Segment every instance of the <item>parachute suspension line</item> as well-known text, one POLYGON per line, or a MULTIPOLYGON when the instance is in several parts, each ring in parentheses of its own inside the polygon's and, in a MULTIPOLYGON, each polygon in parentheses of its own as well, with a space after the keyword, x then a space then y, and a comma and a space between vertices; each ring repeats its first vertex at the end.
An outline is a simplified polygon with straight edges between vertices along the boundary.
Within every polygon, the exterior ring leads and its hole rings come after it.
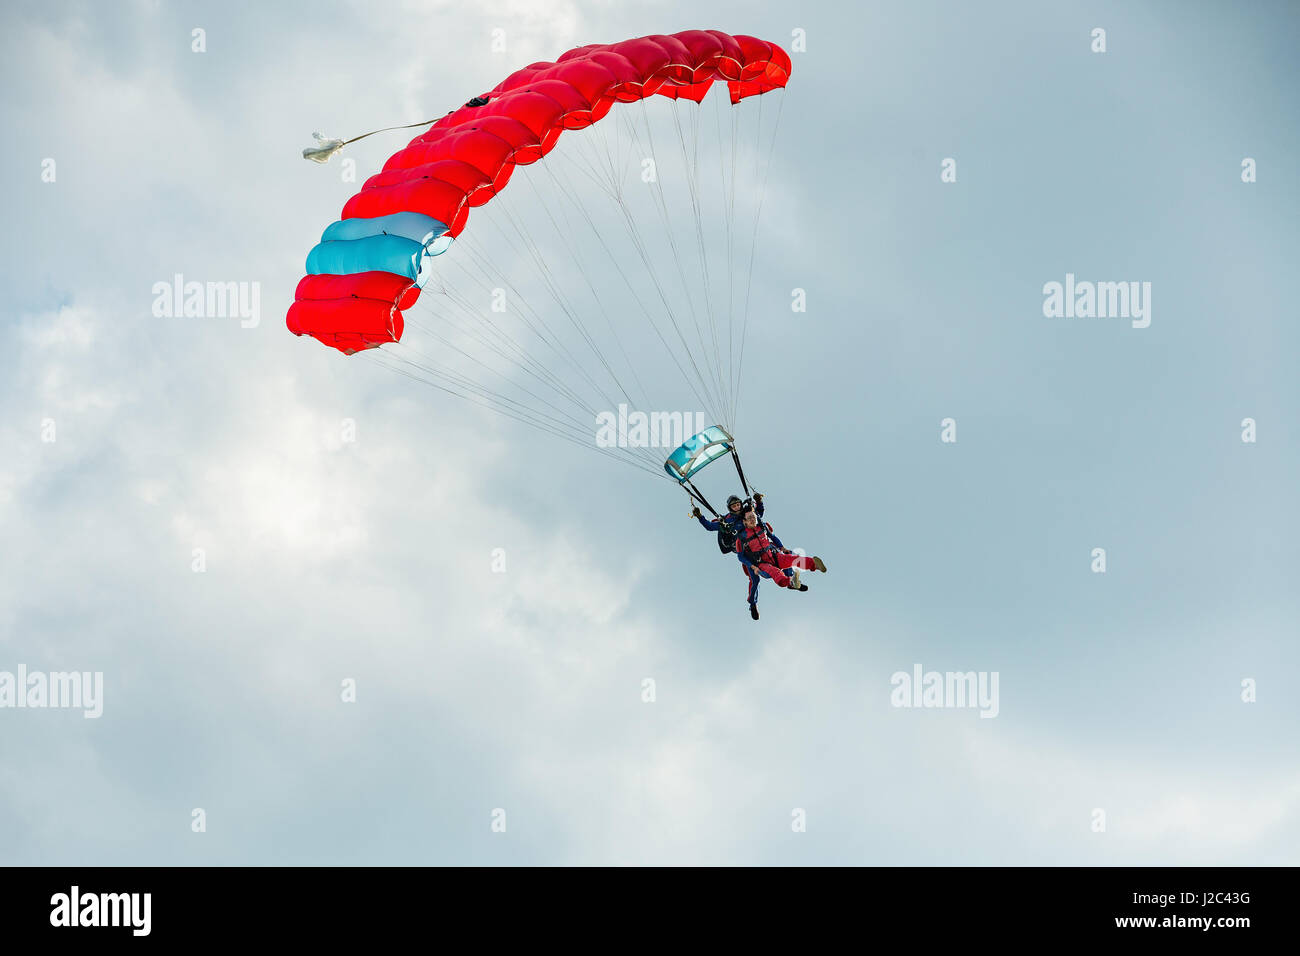
MULTIPOLYGON (((565 237, 564 244, 572 256, 584 281, 606 324, 635 386, 637 394, 643 398, 648 394, 637 373, 635 364, 632 360, 612 318, 591 277, 594 273, 588 268, 588 263, 578 252, 577 246, 569 241, 568 237, 574 234, 569 214, 562 212, 566 228, 560 229, 557 222, 557 232, 565 237)), ((554 188, 562 194, 571 197, 573 192, 560 180, 557 169, 552 165, 546 165, 546 171, 554 188)), ((580 211, 590 223, 590 218, 583 205, 580 211)), ((551 215, 549 206, 546 206, 548 215, 551 215)), ((640 404, 629 399, 633 405, 640 404)), ((574 205, 582 205, 575 201, 574 205)), ((601 238, 597 232, 597 239, 601 238)))
MULTIPOLYGON (((553 374, 527 355, 513 338, 499 329, 490 320, 476 311, 468 298, 453 288, 443 279, 440 283, 441 288, 433 290, 434 294, 443 295, 449 304, 464 314, 469 321, 469 329, 454 324, 450 312, 439 315, 444 322, 463 335, 481 342, 485 347, 506 359, 518 361, 527 373, 553 389, 562 396, 580 404, 572 390, 563 385, 553 374), (490 338, 484 330, 490 331, 496 335, 496 339, 490 338), (541 368, 544 375, 539 375, 533 367, 541 368), (513 354, 508 354, 504 346, 509 346, 513 354)), ((436 336, 434 331, 413 320, 407 320, 416 327, 436 336)), ((422 299, 419 303, 422 312, 433 314, 433 309, 422 299)), ((426 284, 426 295, 431 292, 426 284)))
MULTIPOLYGON (((490 281, 495 274, 495 280, 509 288, 521 306, 519 317, 524 324, 541 342, 582 376, 590 379, 586 372, 546 323, 545 319, 502 271, 492 263, 488 255, 479 251, 472 240, 462 237, 459 251, 464 259, 474 266, 490 281), (530 321, 529 312, 534 317, 530 321)), ((529 365, 541 369, 555 388, 568 396, 578 405, 584 404, 573 389, 507 333, 498 329, 494 322, 478 313, 466 297, 461 306, 511 342, 519 354, 524 357, 529 365)), ((458 257, 455 264, 489 296, 494 291, 458 257)))
MULTIPOLYGON (((631 292, 633 300, 658 338, 697 400, 706 411, 710 409, 711 401, 703 396, 681 362, 675 349, 671 346, 653 315, 647 310, 630 278, 597 225, 580 194, 564 184, 557 177, 556 182, 580 211, 609 259, 610 263, 631 292)), ((703 377, 698 370, 674 320, 674 324, 700 385, 704 386, 703 377)), ((673 319, 672 310, 668 308, 669 318, 673 319)), ((653 279, 653 270, 649 270, 653 279)))
MULTIPOLYGON (((499 208, 503 216, 514 228, 532 261, 548 292, 587 345, 609 374, 620 391, 624 391, 593 337, 561 289, 557 280, 536 242, 509 206, 503 203, 499 208)), ((611 397, 587 374, 588 381, 605 399, 607 403, 612 403, 611 397)))
MULTIPOLYGON (((728 431, 734 433, 734 424, 737 411, 735 404, 735 393, 736 371, 734 363, 735 327, 735 230, 736 160, 738 148, 739 114, 739 104, 733 104, 719 96, 715 98, 719 104, 715 114, 721 127, 721 115, 724 110, 729 111, 730 127, 730 178, 727 177, 723 152, 719 150, 720 173, 722 177, 727 198, 724 213, 726 237, 727 263, 726 273, 727 279, 728 363, 727 381, 732 384, 728 422, 728 431)), ((718 140, 722 144, 724 138, 719 127, 718 140)))
MULTIPOLYGON (((583 278, 595 304, 637 385, 638 394, 645 394, 636 376, 634 368, 615 326, 592 280, 587 265, 569 238, 572 232, 567 215, 564 227, 558 222, 550 205, 532 177, 528 177, 528 181, 562 244, 569 253, 583 278)), ((638 402, 632 398, 613 368, 596 346, 594 338, 588 335, 592 347, 618 388, 631 406, 637 406, 638 402)), ((548 163, 545 168, 555 186, 561 188, 555 172, 548 163)))
POLYGON ((660 469, 592 444, 588 435, 582 432, 582 437, 577 437, 565 431, 533 418, 526 412, 521 412, 480 400, 471 392, 467 394, 436 381, 436 374, 428 372, 418 363, 411 362, 390 353, 385 357, 382 349, 368 349, 365 354, 373 354, 373 361, 380 366, 418 382, 533 427, 581 447, 596 451, 614 460, 656 476, 666 477, 660 469), (434 377, 429 378, 411 372, 385 360, 388 358, 396 359, 434 377))
MULTIPOLYGON (((447 286, 444 279, 442 293, 447 297, 447 301, 465 313, 473 324, 480 323, 491 329, 510 345, 516 355, 510 354, 482 334, 460 328, 453 322, 450 314, 438 314, 437 318, 462 334, 474 339, 509 362, 517 365, 527 374, 555 391, 559 396, 587 414, 591 425, 583 426, 576 417, 563 411, 553 404, 522 385, 513 385, 553 410, 565 416, 576 431, 589 437, 596 418, 596 409, 557 379, 550 370, 532 360, 512 337, 498 328, 485 316, 475 311, 472 305, 447 286), (534 364, 542 374, 533 368, 534 364)), ((457 345, 440 336, 431 328, 416 320, 408 318, 409 325, 446 344, 476 364, 509 381, 507 377, 457 345)), ((638 454, 652 469, 659 464, 656 458, 645 449, 637 449, 638 454)), ((420 302, 420 311, 435 315, 425 302, 420 302)), ((497 393, 487 390, 489 394, 503 401, 512 401, 497 393)), ((476 279, 472 272, 466 271, 469 276, 476 279)), ((397 350, 390 349, 390 354, 395 354, 397 350)), ((456 260, 463 270, 464 265, 456 260)), ((462 248, 458 252, 470 251, 462 248)), ((464 382, 473 384, 468 378, 464 382)))
MULTIPOLYGON (((520 243, 524 247, 552 297, 569 318, 592 352, 606 369, 617 388, 631 405, 637 404, 611 364, 602 352, 598 342, 583 322, 575 305, 565 294, 527 226, 513 210, 510 204, 501 201, 501 197, 497 197, 496 208, 500 210, 503 217, 513 228, 518 240, 517 244, 505 231, 500 231, 501 236, 521 258, 520 243)), ((546 326, 545 320, 518 287, 500 269, 494 269, 501 281, 508 285, 525 310, 534 314, 541 325, 546 326)), ((564 349, 564 355, 604 400, 611 412, 615 403, 576 360, 568 350, 564 349)), ((552 230, 558 235, 563 236, 564 232, 554 214, 530 176, 525 177, 537 194, 538 201, 551 221, 552 230)), ((626 351, 611 322, 608 313, 588 277, 588 285, 619 347, 627 360, 626 351)), ((630 445, 624 440, 621 445, 635 455, 642 458, 652 467, 660 464, 655 454, 648 449, 630 445)), ((467 248, 458 249, 457 252, 470 252, 470 257, 484 272, 488 271, 488 257, 469 243, 467 248)), ((571 390, 567 390, 567 397, 591 416, 594 422, 597 413, 595 408, 577 398, 571 390)), ((564 243, 581 271, 584 264, 571 244, 564 243)), ((549 345, 553 344, 536 329, 532 328, 549 345)), ((541 164, 544 169, 551 169, 550 164, 541 164)), ((472 276, 462 263, 457 263, 472 276)), ((553 331, 549 335, 558 341, 553 331)), ((522 316, 527 324, 527 314, 522 316)), ((620 418, 620 427, 625 422, 620 418)))
MULTIPOLYGON (((745 345, 747 332, 753 271, 759 225, 778 132, 784 105, 784 88, 773 91, 778 97, 778 108, 764 165, 757 207, 755 214, 748 267, 746 273, 746 286, 742 316, 740 348, 733 406, 738 409, 745 345)), ((773 95, 771 93, 758 96, 759 104, 757 143, 760 154, 762 143, 762 103, 765 95, 773 95)))
MULTIPOLYGON (((703 331, 677 241, 663 186, 663 178, 659 173, 659 163, 649 119, 649 110, 646 100, 642 100, 642 118, 645 129, 647 146, 655 168, 655 173, 651 195, 656 201, 656 209, 659 214, 673 258, 692 322, 695 327, 701 353, 707 357, 708 352, 703 331)), ((709 408, 709 412, 716 420, 720 420, 721 409, 725 402, 724 392, 717 386, 721 384, 715 380, 713 384, 718 396, 709 408)), ((635 220, 624 204, 622 207, 627 221, 640 250, 644 248, 644 243, 637 228, 635 220)), ((660 293, 671 314, 671 309, 661 288, 660 293)), ((690 348, 683 339, 683 346, 690 354, 690 348)), ((675 99, 672 107, 675 111, 679 108, 675 99)), ((684 162, 690 162, 683 149, 684 162)), ((715 379, 717 372, 715 367, 711 370, 715 379)), ((674 120, 679 121, 678 114, 674 111, 674 120)), ((647 268, 650 268, 647 257, 647 268)))
MULTIPOLYGON (((543 366, 527 355, 511 337, 497 330, 490 320, 476 312, 469 300, 453 290, 444 283, 442 289, 433 291, 444 296, 452 308, 437 314, 427 299, 422 298, 417 305, 421 312, 467 337, 474 339, 509 362, 516 364, 528 375, 554 391, 556 395, 580 408, 586 407, 581 398, 543 366), (511 347, 513 355, 483 334, 480 325, 497 331, 511 347), (463 329, 452 320, 457 309, 469 319, 470 329, 463 329)), ((434 329, 408 316, 407 325, 446 343, 434 329)), ((474 361, 478 360, 457 348, 474 361)), ((431 291, 426 287, 426 295, 431 291)))
MULTIPOLYGON (((466 315, 470 321, 470 330, 459 328, 452 320, 450 312, 438 316, 447 324, 462 334, 475 339, 507 361, 518 364, 524 372, 552 390, 559 396, 580 408, 588 409, 586 403, 573 391, 536 360, 523 351, 522 347, 507 333, 500 330, 488 319, 476 312, 468 299, 446 286, 436 293, 445 296, 448 303, 466 315), (477 327, 480 323, 483 328, 493 331, 504 345, 490 338, 477 327)), ((413 319, 407 318, 407 324, 438 338, 434 330, 413 319)), ((419 307, 431 316, 434 310, 421 300, 419 307)))
MULTIPOLYGON (((658 324, 646 309, 630 279, 597 226, 579 192, 562 182, 557 174, 555 181, 563 189, 573 205, 580 211, 605 251, 615 269, 633 294, 633 298, 678 368, 702 405, 712 413, 712 409, 717 407, 716 401, 703 397, 687 375, 673 348, 669 346, 658 324)), ((611 167, 610 187, 604 191, 613 197, 620 208, 628 225, 632 240, 676 330, 696 377, 707 393, 708 388, 676 321, 675 315, 646 251, 644 242, 635 228, 635 221, 627 208, 623 197, 617 169, 611 167)), ((554 165, 551 169, 554 175, 559 170, 554 165)), ((606 152, 611 152, 607 145, 606 152)))
MULTIPOLYGON (((510 383, 510 379, 501 372, 493 368, 430 329, 422 326, 416 326, 431 336, 467 358, 487 371, 510 383)), ((576 417, 521 385, 513 385, 519 390, 531 396, 569 421, 575 426, 580 426, 581 422, 576 417)), ((401 356, 407 349, 433 366, 434 359, 412 346, 409 341, 390 343, 390 352, 401 356)), ((416 325, 415 320, 407 319, 408 325, 416 325)))
POLYGON ((634 246, 653 282, 661 302, 666 311, 703 393, 700 397, 701 403, 713 418, 719 418, 720 398, 712 393, 709 383, 701 370, 689 343, 688 343, 652 263, 646 245, 640 236, 630 212, 623 203, 620 203, 634 246))
POLYGON ((554 427, 572 429, 581 433, 583 430, 579 424, 570 424, 550 415, 531 409, 517 401, 495 392, 478 382, 445 366, 441 366, 429 358, 408 347, 404 350, 388 349, 385 355, 403 364, 417 369, 434 378, 464 389, 499 405, 512 407, 518 414, 528 415, 532 418, 549 421, 554 427), (405 351, 420 356, 420 360, 407 357, 405 351))
MULTIPOLYGON (((650 108, 648 100, 644 99, 640 101, 640 113, 645 132, 646 143, 642 146, 635 120, 628 115, 627 133, 635 148, 644 153, 648 151, 649 159, 653 166, 651 179, 645 182, 651 186, 649 193, 664 230, 664 240, 671 250, 689 315, 694 326, 702 355, 706 355, 703 334, 686 274, 677 240, 677 234, 667 204, 659 155, 655 147, 653 134, 650 122, 650 108)), ((636 217, 630 216, 630 211, 625 209, 625 216, 637 242, 648 248, 640 233, 636 217)), ((673 99, 670 109, 676 110, 678 101, 673 99)), ((690 352, 692 347, 687 345, 683 337, 683 347, 690 352)))
MULTIPOLYGON (((606 402, 610 401, 588 371, 573 355, 549 326, 539 310, 529 302, 528 298, 502 270, 492 264, 488 255, 480 251, 470 241, 468 249, 475 265, 486 273, 491 274, 513 293, 517 301, 535 317, 536 321, 547 334, 542 333, 521 314, 521 318, 541 340, 566 359, 569 364, 591 387, 597 394, 603 396, 606 402)), ((498 208, 506 220, 512 223, 521 240, 526 246, 528 241, 523 234, 523 228, 514 218, 504 202, 499 201, 503 198, 498 196, 498 208)), ((493 222, 503 240, 523 259, 523 254, 518 247, 498 224, 493 222)), ((552 296, 557 298, 563 310, 564 304, 558 297, 558 293, 552 289, 552 296)), ((529 252, 529 256, 536 265, 535 252, 529 252)))
POLYGON ((408 358, 385 347, 366 351, 373 354, 373 361, 388 369, 491 410, 559 436, 572 438, 576 429, 556 419, 532 411, 510 399, 494 395, 488 390, 461 375, 408 358))
MULTIPOLYGON (((689 139, 684 133, 679 110, 683 104, 675 100, 673 116, 683 160, 696 228, 706 305, 709 311, 710 332, 714 348, 714 369, 719 393, 725 397, 721 408, 724 424, 733 425, 735 416, 735 392, 732 388, 735 338, 734 331, 734 292, 736 163, 739 150, 739 112, 733 106, 729 121, 730 143, 727 151, 721 131, 721 112, 726 108, 721 97, 714 95, 719 102, 715 115, 718 132, 719 151, 718 170, 720 185, 717 195, 724 197, 721 213, 726 229, 728 296, 728 362, 726 368, 722 365, 720 342, 712 296, 712 285, 708 260, 708 245, 704 236, 704 214, 702 180, 700 176, 699 149, 700 105, 688 100, 696 109, 691 115, 691 135, 689 139), (729 160, 732 176, 726 175, 729 160)), ((592 158, 579 150, 565 156, 571 158, 573 167, 597 185, 605 194, 618 200, 622 195, 618 164, 614 159, 616 151, 610 145, 603 125, 598 125, 596 134, 575 139, 584 146, 589 138, 593 144, 599 140, 605 149, 592 158), (601 182, 599 167, 608 167, 608 187, 601 182)), ((561 182, 558 149, 543 166, 551 176, 554 186, 569 197, 572 206, 580 210, 608 253, 608 245, 594 225, 579 192, 569 184, 561 182)), ((672 240, 673 235, 667 220, 667 210, 661 179, 655 178, 658 185, 659 211, 672 240)), ((564 234, 541 193, 538 197, 546 209, 559 235, 564 234)), ((653 156, 653 136, 644 102, 642 111, 653 156)), ((580 270, 586 276, 585 264, 574 248, 566 243, 580 270)), ((604 315, 609 316, 594 286, 588 283, 594 299, 604 315)), ((631 135, 626 141, 635 145, 636 131, 634 123, 629 123, 631 135)), ((626 351, 612 326, 611 330, 625 357, 626 351)), ((683 286, 690 303, 690 287, 684 280, 683 286)), ((656 324, 652 322, 657 334, 664 340, 656 324)), ((632 228, 633 238, 638 240, 639 234, 632 228)), ((654 270, 647 268, 654 278, 654 270)))
POLYGON ((687 108, 691 110, 691 132, 689 145, 681 121, 681 99, 674 101, 673 116, 678 142, 682 152, 683 166, 694 219, 695 233, 699 254, 700 269, 703 285, 705 311, 713 349, 713 362, 712 367, 722 401, 720 411, 725 417, 731 389, 723 382, 723 370, 708 261, 708 247, 704 235, 704 218, 699 187, 699 122, 702 105, 686 99, 687 108))
MULTIPOLYGON (((703 394, 697 392, 697 396, 708 413, 717 420, 721 396, 713 397, 707 379, 697 363, 692 346, 688 343, 669 298, 650 257, 646 241, 642 236, 636 222, 636 218, 628 207, 625 198, 620 197, 618 204, 633 244, 654 286, 658 296, 670 321, 703 394)), ((659 208, 660 216, 663 221, 667 241, 677 261, 679 276, 684 277, 674 235, 665 208, 659 208)), ((703 339, 688 291, 687 296, 693 321, 702 347, 703 339)), ((662 202, 662 186, 656 178, 657 191, 651 190, 651 197, 662 202)), ((635 124, 629 115, 629 132, 636 139, 635 124)), ((650 159, 654 159, 652 145, 650 159)))
POLYGON ((685 479, 682 484, 682 487, 687 489, 687 493, 701 503, 715 518, 719 517, 719 513, 715 510, 698 489, 689 479, 685 479))
POLYGON ((746 497, 750 497, 751 493, 744 474, 737 451, 733 442, 731 449, 731 454, 746 497))
MULTIPOLYGON (((531 259, 547 290, 605 370, 617 389, 631 406, 636 404, 582 319, 578 310, 565 294, 531 233, 509 205, 503 203, 500 208, 529 253, 531 259)), ((605 402, 611 413, 617 403, 588 375, 584 376, 605 402)), ((557 232, 562 232, 545 200, 538 194, 539 201, 557 232)), ((636 447, 635 452, 646 457, 651 461, 657 461, 648 449, 636 447)))
POLYGON ((624 168, 621 150, 616 149, 617 143, 611 145, 604 123, 595 123, 583 130, 583 137, 578 137, 574 150, 565 153, 572 165, 585 175, 605 194, 612 200, 617 200, 621 194, 621 180, 618 171, 624 168), (579 145, 585 143, 589 136, 594 143, 598 136, 603 149, 594 150, 590 156, 579 145))
MULTIPOLYGON (((669 346, 653 316, 646 310, 635 288, 595 222, 580 192, 574 189, 571 183, 561 180, 559 165, 553 164, 547 167, 556 186, 566 195, 572 206, 578 209, 605 251, 615 269, 623 279, 637 304, 700 402, 712 415, 712 409, 718 407, 716 400, 703 397, 686 374, 674 350, 669 346)), ((607 191, 623 209, 625 216, 634 222, 621 198, 622 190, 617 171, 612 171, 611 176, 611 188, 607 191)), ((679 333, 679 338, 702 386, 708 391, 702 374, 694 363, 693 354, 679 333)), ((644 262, 644 242, 633 225, 630 230, 634 244, 639 242, 638 251, 642 253, 644 262)), ((673 309, 665 300, 665 306, 676 328, 673 309)), ((657 278, 653 269, 647 262, 647 270, 657 285, 657 278)))

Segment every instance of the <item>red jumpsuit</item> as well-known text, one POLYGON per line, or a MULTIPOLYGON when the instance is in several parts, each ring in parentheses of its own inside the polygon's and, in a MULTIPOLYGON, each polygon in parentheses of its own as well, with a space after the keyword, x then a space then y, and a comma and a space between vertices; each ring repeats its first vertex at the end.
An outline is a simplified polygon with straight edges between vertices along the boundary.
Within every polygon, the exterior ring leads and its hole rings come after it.
MULTIPOLYGON (((742 561, 768 576, 780 587, 788 587, 791 583, 790 576, 783 572, 792 568, 803 570, 815 570, 815 564, 811 558, 788 553, 778 549, 773 542, 767 526, 761 524, 753 528, 745 528, 737 538, 736 549, 742 561)), ((751 603, 753 603, 753 592, 757 587, 751 587, 751 603)))

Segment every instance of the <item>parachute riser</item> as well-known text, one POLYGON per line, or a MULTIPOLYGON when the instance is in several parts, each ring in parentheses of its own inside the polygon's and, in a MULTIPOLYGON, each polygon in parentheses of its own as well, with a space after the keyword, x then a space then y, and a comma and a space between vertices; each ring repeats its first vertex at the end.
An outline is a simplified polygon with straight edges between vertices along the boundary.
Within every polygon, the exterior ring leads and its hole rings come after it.
POLYGON ((681 482, 683 488, 687 490, 688 495, 692 498, 697 501, 716 518, 720 517, 719 513, 711 505, 688 478, 681 482))
POLYGON ((734 443, 731 448, 731 454, 740 480, 745 493, 746 498, 752 497, 752 495, 744 474, 734 443))

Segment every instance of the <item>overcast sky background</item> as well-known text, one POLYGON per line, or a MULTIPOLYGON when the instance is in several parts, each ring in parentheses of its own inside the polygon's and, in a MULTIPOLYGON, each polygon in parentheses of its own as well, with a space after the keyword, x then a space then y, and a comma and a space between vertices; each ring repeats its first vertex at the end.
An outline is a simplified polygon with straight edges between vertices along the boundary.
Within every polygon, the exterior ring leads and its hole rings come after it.
MULTIPOLYGON (((5 346, 0 361, 0 669, 103 671, 104 714, 0 709, 0 862, 14 864, 1296 864, 1300 859, 1297 669, 1297 243, 1296 8, 1288 3, 792 3, 367 3, 7 3, 0 17, 7 253, 0 261, 5 346), (299 158, 313 129, 340 135, 439 115, 523 65, 583 44, 700 27, 808 43, 794 58, 759 253, 746 387, 772 395, 741 409, 745 458, 785 542, 825 556, 831 571, 800 596, 765 585, 758 624, 746 615, 743 577, 692 522, 673 487, 419 388, 286 332, 283 319, 308 250, 356 186, 299 158), (999 672, 1000 715, 890 707, 890 674, 914 667, 999 672), (1152 323, 1043 318, 1041 286, 1065 277, 1152 282, 1152 323), (260 282, 262 321, 153 318, 151 287, 173 277, 260 282), (938 182, 943 158, 957 159, 959 182, 938 182), (940 443, 940 420, 957 420, 957 444, 940 443), (1108 53, 1089 52, 1093 28, 1107 29, 1108 53), (789 312, 794 287, 807 289, 808 313, 789 312), (1242 158, 1258 161, 1259 182, 1241 183, 1242 158), (192 28, 206 29, 207 53, 190 52, 192 28), (339 442, 343 418, 357 420, 358 441, 339 442), (1094 547, 1107 549, 1107 573, 1089 570, 1094 547), (1242 680, 1258 681, 1258 703, 1241 702, 1242 680), (489 51, 494 28, 507 30, 508 52, 489 51), (347 678, 359 682, 355 705, 338 700, 347 678), (1240 441, 1245 417, 1258 421, 1258 442, 1240 441), (807 810, 807 833, 791 832, 793 808, 807 810), (207 832, 190 832, 192 809, 206 810, 207 832), (507 573, 491 572, 492 549, 505 549, 507 573), (507 812, 508 832, 491 832, 494 807, 507 812), (57 160, 57 182, 41 182, 43 159, 57 160), (207 572, 191 571, 193 548, 206 549, 207 572)), ((402 133, 353 150, 364 178, 406 139, 402 133)))

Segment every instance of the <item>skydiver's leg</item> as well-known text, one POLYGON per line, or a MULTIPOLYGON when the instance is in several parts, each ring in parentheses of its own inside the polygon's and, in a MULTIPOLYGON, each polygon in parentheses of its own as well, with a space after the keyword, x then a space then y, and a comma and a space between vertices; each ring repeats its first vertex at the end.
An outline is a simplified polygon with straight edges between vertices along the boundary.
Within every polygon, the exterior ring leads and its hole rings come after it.
POLYGON ((750 615, 753 620, 759 620, 759 613, 757 607, 757 592, 760 580, 759 574, 752 569, 742 565, 743 568, 749 580, 748 591, 748 601, 750 609, 750 615))
POLYGON ((816 570, 814 559, 808 557, 790 554, 777 553, 777 562, 782 569, 795 568, 801 570, 816 570))
POLYGON ((780 568, 775 565, 769 564, 762 564, 757 566, 775 582, 778 586, 783 588, 788 587, 790 582, 789 578, 780 568))

